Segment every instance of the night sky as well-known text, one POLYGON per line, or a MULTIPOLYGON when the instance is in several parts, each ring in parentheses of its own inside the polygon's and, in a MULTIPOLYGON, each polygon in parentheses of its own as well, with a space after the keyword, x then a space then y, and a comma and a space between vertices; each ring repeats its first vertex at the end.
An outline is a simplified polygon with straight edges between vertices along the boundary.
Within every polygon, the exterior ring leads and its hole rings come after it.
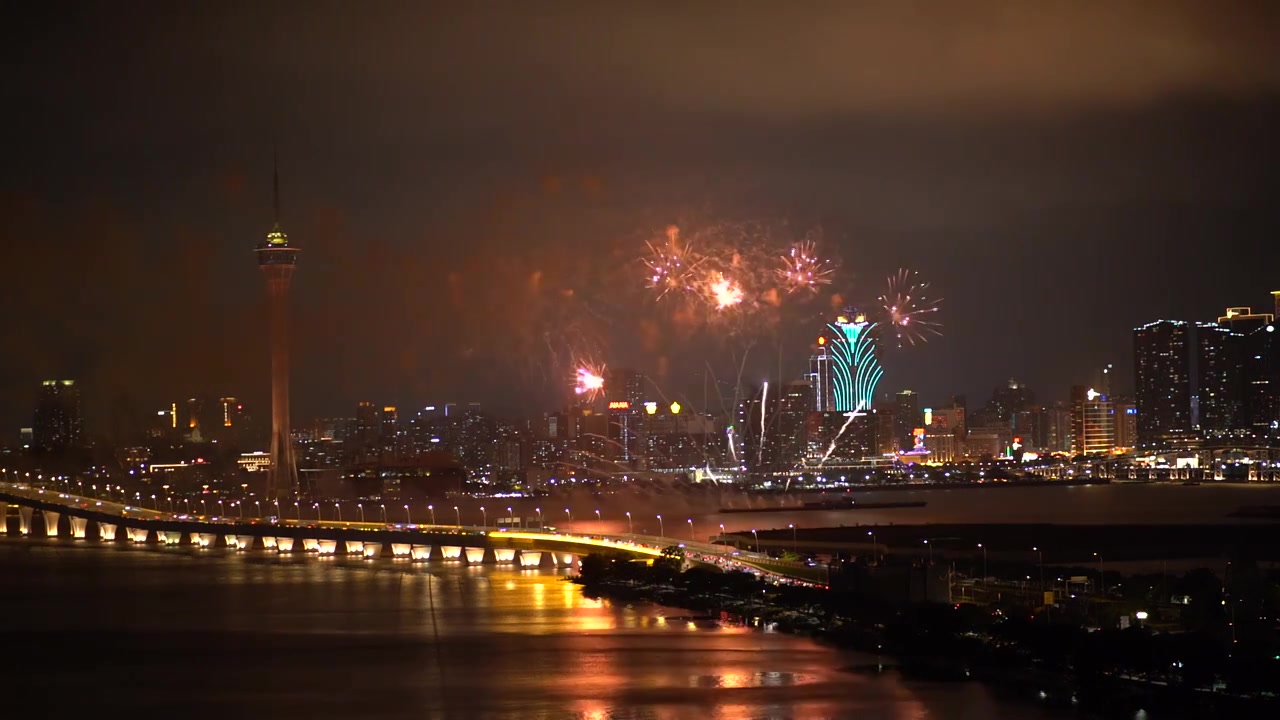
MULTIPOLYGON (((1052 401, 1111 361, 1129 385, 1132 326, 1157 318, 1212 319, 1227 305, 1269 306, 1280 281, 1280 4, 1265 2, 1007 2, 452 3, 205 2, 23 3, 3 16, 5 151, 0 174, 4 322, 0 323, 0 428, 7 442, 27 424, 40 379, 80 378, 91 430, 104 431, 113 407, 149 414, 172 399, 229 393, 265 405, 268 367, 263 288, 251 249, 272 226, 272 153, 280 157, 283 226, 302 253, 295 282, 294 418, 352 413, 358 399, 402 404, 479 401, 503 413, 542 412, 568 400, 568 355, 591 334, 605 363, 648 371, 668 393, 700 392, 703 367, 731 377, 737 340, 675 323, 643 292, 640 253, 663 228, 755 220, 823 230, 827 248, 844 261, 840 292, 864 296, 900 265, 920 271, 942 298, 945 335, 923 346, 887 349, 882 390, 914 389, 935 405, 960 392, 979 405, 993 386, 1015 376, 1052 401)), ((777 372, 779 346, 787 376, 803 368, 817 316, 786 319, 750 358, 744 380, 777 372)))

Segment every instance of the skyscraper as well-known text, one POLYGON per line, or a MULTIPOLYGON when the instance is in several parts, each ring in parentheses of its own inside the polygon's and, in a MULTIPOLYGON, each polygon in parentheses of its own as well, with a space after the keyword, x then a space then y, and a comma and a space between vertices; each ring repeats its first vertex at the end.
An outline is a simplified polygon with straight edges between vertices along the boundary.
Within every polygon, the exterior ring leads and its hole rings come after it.
POLYGON ((272 430, 270 447, 271 463, 265 495, 269 498, 279 498, 282 494, 297 489, 298 477, 290 429, 289 384, 289 336, 288 303, 292 278, 295 268, 298 249, 291 246, 279 223, 279 189, 278 170, 273 174, 275 221, 273 228, 255 250, 259 267, 266 281, 268 297, 269 331, 271 354, 272 400, 272 430))
POLYGON ((876 387, 883 374, 875 354, 874 325, 859 314, 851 319, 843 315, 827 326, 828 332, 818 338, 818 353, 811 359, 810 380, 815 396, 814 408, 820 412, 864 412, 870 410, 876 387))
POLYGON ((33 420, 32 445, 38 450, 57 453, 77 446, 81 443, 82 429, 80 394, 74 380, 45 380, 42 385, 33 420))
POLYGON ((919 397, 914 391, 904 390, 895 395, 895 410, 894 414, 895 430, 894 434, 900 449, 906 451, 914 448, 914 430, 923 426, 923 416, 920 410, 919 397))
POLYGON ((1195 327, 1195 391, 1193 402, 1198 410, 1198 428, 1206 434, 1217 434, 1237 429, 1244 424, 1242 375, 1243 371, 1242 354, 1244 337, 1226 325, 1196 322, 1195 327))
POLYGON ((1189 323, 1181 321, 1160 320, 1135 328, 1134 337, 1136 402, 1139 444, 1149 445, 1187 437, 1193 429, 1192 406, 1192 387, 1190 366, 1191 342, 1189 323))

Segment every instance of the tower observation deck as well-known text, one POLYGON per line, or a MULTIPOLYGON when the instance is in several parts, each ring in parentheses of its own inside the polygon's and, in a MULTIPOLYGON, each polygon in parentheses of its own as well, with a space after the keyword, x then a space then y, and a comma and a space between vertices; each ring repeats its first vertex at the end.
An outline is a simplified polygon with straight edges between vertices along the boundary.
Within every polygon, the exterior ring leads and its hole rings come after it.
POLYGON ((276 219, 273 229, 255 249, 259 267, 266 281, 269 322, 268 332, 271 356, 272 430, 270 449, 271 461, 265 495, 271 499, 277 499, 298 489, 298 476, 291 438, 289 380, 289 348, 290 342, 289 295, 298 249, 291 246, 279 223, 279 194, 278 171, 275 175, 275 209, 276 219))

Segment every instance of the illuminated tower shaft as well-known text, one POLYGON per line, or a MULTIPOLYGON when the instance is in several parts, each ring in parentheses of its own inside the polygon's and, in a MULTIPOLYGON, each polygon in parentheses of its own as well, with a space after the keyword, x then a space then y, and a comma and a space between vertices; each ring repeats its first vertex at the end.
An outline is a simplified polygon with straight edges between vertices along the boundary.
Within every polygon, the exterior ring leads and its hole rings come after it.
MULTIPOLYGON (((270 447, 271 463, 265 496, 275 500, 298 488, 298 476, 291 438, 289 382, 289 293, 298 250, 291 247, 277 220, 273 229, 256 249, 259 266, 266 280, 268 306, 272 388, 272 433, 270 447)), ((276 184, 276 208, 278 217, 278 174, 276 184)))

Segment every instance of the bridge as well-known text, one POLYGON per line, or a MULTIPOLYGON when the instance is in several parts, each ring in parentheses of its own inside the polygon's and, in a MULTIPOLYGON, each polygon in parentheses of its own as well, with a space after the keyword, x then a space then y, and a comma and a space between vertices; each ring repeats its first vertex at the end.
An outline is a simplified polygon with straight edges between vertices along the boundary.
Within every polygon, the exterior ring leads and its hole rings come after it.
POLYGON ((294 520, 277 517, 228 517, 169 512, 16 483, 0 482, 0 500, 6 507, 0 534, 10 532, 7 506, 17 506, 16 531, 21 536, 65 537, 80 540, 138 545, 176 545, 249 551, 355 556, 371 559, 387 556, 418 561, 451 561, 469 564, 496 563, 528 568, 577 566, 580 556, 595 552, 616 552, 647 560, 659 557, 669 548, 679 547, 688 562, 749 571, 775 582, 818 584, 814 568, 720 545, 676 540, 668 537, 639 535, 589 535, 555 531, 448 525, 326 520, 294 520))

